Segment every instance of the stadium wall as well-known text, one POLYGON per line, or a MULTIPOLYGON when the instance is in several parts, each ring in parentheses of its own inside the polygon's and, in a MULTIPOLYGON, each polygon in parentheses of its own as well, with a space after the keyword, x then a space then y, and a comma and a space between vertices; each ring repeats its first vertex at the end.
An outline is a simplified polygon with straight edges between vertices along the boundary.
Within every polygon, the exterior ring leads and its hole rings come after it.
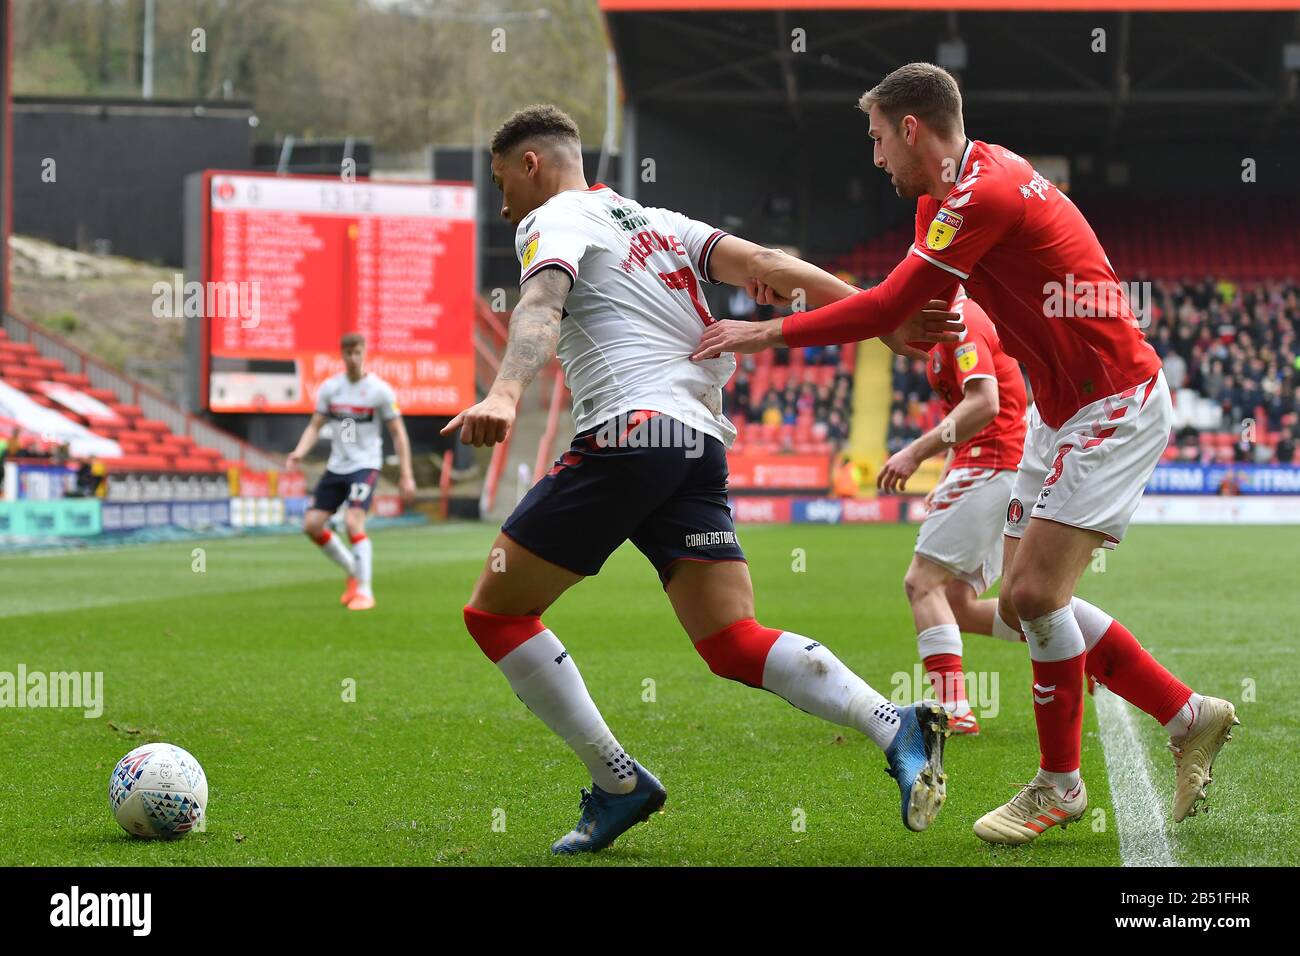
POLYGON ((13 105, 13 231, 71 247, 87 249, 104 239, 110 253, 177 266, 183 264, 182 197, 185 175, 213 167, 240 170, 250 168, 252 105, 238 101, 196 102, 15 97, 13 105))

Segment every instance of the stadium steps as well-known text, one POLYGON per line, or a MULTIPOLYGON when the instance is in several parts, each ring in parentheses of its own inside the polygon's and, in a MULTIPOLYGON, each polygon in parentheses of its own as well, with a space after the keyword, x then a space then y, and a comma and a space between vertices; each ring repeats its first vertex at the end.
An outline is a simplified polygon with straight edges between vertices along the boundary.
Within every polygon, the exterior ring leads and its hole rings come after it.
POLYGON ((260 471, 278 469, 282 460, 257 449, 184 411, 141 383, 101 363, 74 346, 28 320, 6 313, 0 326, 0 378, 39 405, 58 411, 62 416, 120 444, 122 457, 102 460, 108 473, 143 472, 194 474, 222 473, 238 466, 260 471), (72 387, 108 406, 114 417, 84 416, 49 399, 37 384, 45 381, 58 382, 72 387))
MULTIPOLYGON (((502 470, 493 507, 483 514, 484 520, 502 521, 533 484, 533 473, 540 443, 545 433, 554 380, 549 370, 533 381, 522 395, 505 465, 502 470)), ((568 391, 565 389, 557 423, 556 433, 547 457, 548 462, 556 460, 568 448, 573 436, 573 423, 568 391)), ((490 453, 484 451, 482 461, 482 471, 485 477, 489 469, 490 453)))
POLYGON ((875 477, 886 459, 886 433, 892 397, 892 353, 880 340, 873 339, 858 344, 853 403, 853 413, 847 449, 862 470, 862 486, 874 488, 875 477))

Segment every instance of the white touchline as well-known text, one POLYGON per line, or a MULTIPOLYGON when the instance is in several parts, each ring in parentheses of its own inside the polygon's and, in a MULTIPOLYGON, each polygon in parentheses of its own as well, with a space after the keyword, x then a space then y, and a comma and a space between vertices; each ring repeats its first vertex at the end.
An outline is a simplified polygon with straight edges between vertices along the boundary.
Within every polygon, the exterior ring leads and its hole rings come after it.
POLYGON ((1151 770, 1145 747, 1135 726, 1129 704, 1099 684, 1094 698, 1117 828, 1119 833, 1121 858, 1124 866, 1177 866, 1166 834, 1166 819, 1161 798, 1152 783, 1151 770))

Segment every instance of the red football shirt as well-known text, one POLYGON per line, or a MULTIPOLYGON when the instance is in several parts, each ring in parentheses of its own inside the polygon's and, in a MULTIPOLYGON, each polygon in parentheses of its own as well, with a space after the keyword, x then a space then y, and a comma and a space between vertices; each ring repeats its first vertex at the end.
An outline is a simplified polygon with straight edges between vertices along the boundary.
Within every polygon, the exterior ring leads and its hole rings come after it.
POLYGON ((1072 202, 1017 155, 997 145, 970 140, 963 155, 954 184, 942 203, 927 195, 917 200, 916 241, 909 254, 880 286, 820 309, 794 314, 783 321, 781 333, 790 347, 856 340, 889 333, 932 298, 952 299, 958 281, 992 318, 1005 352, 1025 364, 1041 417, 1049 426, 1060 427, 1083 406, 1146 381, 1160 370, 1160 360, 1139 329, 1126 294, 1090 226, 1072 202))
POLYGON ((927 368, 927 377, 947 415, 961 401, 967 383, 976 379, 994 379, 997 385, 999 397, 999 410, 993 421, 973 437, 955 448, 951 468, 968 467, 991 468, 995 470, 1016 470, 1021 457, 1025 433, 1026 392, 1018 364, 1003 351, 993 324, 978 304, 960 294, 953 308, 962 314, 966 330, 959 342, 936 344, 931 350, 927 368))

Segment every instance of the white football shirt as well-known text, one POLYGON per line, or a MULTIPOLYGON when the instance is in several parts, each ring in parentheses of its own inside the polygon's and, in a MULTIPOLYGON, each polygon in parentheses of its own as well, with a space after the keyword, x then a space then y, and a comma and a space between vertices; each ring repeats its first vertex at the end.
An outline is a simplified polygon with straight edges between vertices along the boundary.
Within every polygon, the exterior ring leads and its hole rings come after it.
POLYGON ((520 222, 515 244, 521 267, 521 285, 542 269, 555 266, 566 272, 574 283, 566 302, 557 351, 573 400, 574 427, 580 432, 629 411, 644 409, 662 412, 731 446, 736 432, 722 412, 722 388, 737 367, 734 355, 726 354, 697 364, 690 361, 705 327, 714 320, 700 291, 701 280, 709 282, 708 258, 724 232, 670 210, 644 207, 602 185, 558 193, 520 222))
POLYGON ((400 412, 394 391, 388 383, 370 372, 354 384, 343 371, 322 382, 317 396, 316 411, 330 419, 333 424, 330 455, 326 470, 336 474, 347 474, 364 469, 379 469, 382 464, 382 440, 381 425, 399 416, 400 412))

